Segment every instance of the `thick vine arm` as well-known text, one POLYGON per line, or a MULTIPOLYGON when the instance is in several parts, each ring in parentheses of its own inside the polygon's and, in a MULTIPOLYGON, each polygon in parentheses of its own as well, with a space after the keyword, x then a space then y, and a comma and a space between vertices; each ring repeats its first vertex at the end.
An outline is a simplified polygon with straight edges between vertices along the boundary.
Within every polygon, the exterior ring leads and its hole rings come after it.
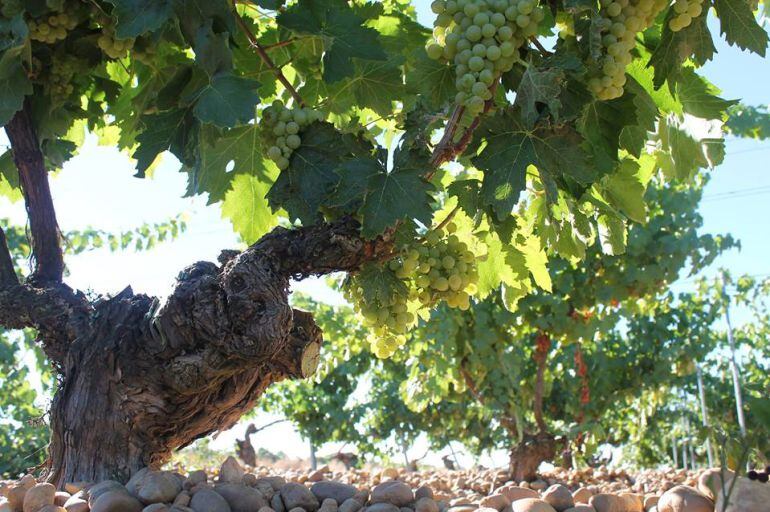
POLYGON ((1 226, 0 227, 0 290, 6 287, 18 284, 18 278, 15 271, 12 257, 9 250, 5 234, 1 226))
POLYGON ((25 100, 23 109, 19 110, 5 127, 12 149, 14 161, 18 170, 29 222, 35 267, 29 281, 42 285, 61 282, 64 268, 61 238, 51 195, 44 158, 40 148, 40 143, 34 127, 29 100, 25 100))

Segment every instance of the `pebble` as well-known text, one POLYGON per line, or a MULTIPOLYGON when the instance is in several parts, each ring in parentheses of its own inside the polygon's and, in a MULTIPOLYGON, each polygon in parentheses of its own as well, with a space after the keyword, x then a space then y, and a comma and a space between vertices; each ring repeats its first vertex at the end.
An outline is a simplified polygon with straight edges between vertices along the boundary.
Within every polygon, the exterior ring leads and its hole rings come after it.
POLYGON ((89 508, 87 500, 83 499, 84 494, 82 494, 79 492, 70 497, 64 504, 63 506, 67 512, 88 512, 89 508))
POLYGON ((71 497, 70 493, 62 491, 58 491, 55 493, 54 500, 54 504, 63 507, 67 500, 71 497))
POLYGON ((239 484, 224 483, 216 485, 214 489, 217 493, 224 497, 233 512, 253 512, 258 510, 263 507, 267 506, 267 502, 260 492, 253 488, 239 484))
POLYGON ((62 507, 55 504, 49 504, 51 505, 46 505, 38 510, 37 512, 67 512, 65 511, 67 510, 62 507))
POLYGON ((235 458, 229 455, 222 464, 220 468, 218 481, 223 483, 240 484, 242 481, 245 471, 235 458))
POLYGON ((650 495, 645 497, 644 502, 644 511, 648 512, 654 507, 656 507, 659 501, 660 497, 656 495, 650 495))
POLYGON ((482 507, 487 507, 501 511, 507 506, 511 504, 511 500, 503 493, 498 493, 485 497, 479 502, 482 507))
POLYGON ((400 508, 392 504, 388 503, 375 503, 365 508, 363 512, 400 512, 400 508))
MULTIPOLYGON (((164 471, 148 471, 134 485, 135 491, 131 493, 138 498, 143 504, 147 505, 155 503, 163 503, 172 502, 182 489, 182 483, 173 473, 164 471)), ((132 492, 127 485, 126 489, 132 492)))
POLYGON ((427 485, 421 485, 415 492, 415 499, 418 500, 422 498, 429 498, 433 499, 434 495, 433 491, 431 487, 427 485))
POLYGON ((122 490, 109 490, 100 494, 91 507, 90 512, 141 512, 142 508, 142 504, 135 498, 129 495, 125 488, 122 490))
POLYGON ((319 509, 320 503, 316 497, 305 485, 297 483, 291 482, 280 488, 280 495, 283 501, 285 508, 290 511, 298 507, 302 508, 307 512, 315 512, 319 509))
POLYGON ((597 512, 625 512, 626 505, 626 501, 620 497, 612 494, 600 493, 591 497, 589 504, 595 508, 597 512))
POLYGON ((555 509, 545 501, 539 499, 529 498, 518 500, 512 503, 511 507, 513 512, 555 512, 555 509))
POLYGON ((531 489, 522 487, 510 487, 506 488, 502 488, 501 493, 505 495, 512 503, 518 500, 529 498, 539 498, 539 494, 535 491, 531 489))
MULTIPOLYGON (((753 481, 743 477, 738 477, 733 488, 732 494, 730 495, 729 502, 725 509, 725 501, 721 492, 718 498, 715 510, 729 512, 743 512, 750 511, 765 512, 770 511, 770 484, 753 481)), ((730 488, 732 482, 732 478, 725 483, 726 487, 730 488)))
POLYGON ((423 497, 416 500, 414 508, 415 512, 439 512, 439 507, 437 503, 431 498, 427 497, 423 497))
POLYGON ((358 512, 363 506, 361 502, 353 498, 345 500, 342 504, 340 504, 338 508, 338 512, 358 512))
POLYGON ((403 482, 396 480, 392 480, 378 485, 372 489, 370 500, 374 503, 389 503, 397 507, 405 506, 414 501, 414 495, 410 487, 403 482))
POLYGON ((644 508, 643 504, 644 497, 640 495, 633 493, 625 493, 621 492, 618 496, 625 500, 626 504, 626 512, 644 512, 644 508))
POLYGON ((142 512, 167 512, 169 509, 167 505, 162 503, 156 503, 149 505, 142 509, 142 512))
POLYGON ((581 487, 572 493, 574 503, 588 504, 590 500, 594 493, 589 490, 589 489, 585 487, 581 487))
POLYGON ((56 487, 49 483, 38 483, 28 489, 25 495, 23 503, 23 512, 37 512, 47 505, 53 505, 56 492, 56 487))
MULTIPOLYGON (((657 508, 658 512, 714 512, 714 503, 708 498, 694 488, 680 485, 674 487, 663 494, 658 501, 657 508)), ((753 510, 749 508, 744 510, 753 510)))
POLYGON ((358 490, 355 486, 339 482, 325 480, 323 481, 319 481, 313 484, 310 489, 317 499, 322 501, 328 498, 334 499, 338 505, 354 496, 358 490))
POLYGON ((584 504, 579 504, 575 506, 564 511, 565 512, 596 512, 596 509, 592 506, 584 504))
POLYGON ((209 489, 201 489, 193 495, 190 506, 195 512, 232 512, 228 503, 221 495, 214 491, 209 489))
POLYGON ((127 489, 123 485, 116 481, 112 480, 105 480, 94 485, 88 489, 88 505, 93 508, 96 501, 103 494, 110 492, 120 492, 128 495, 129 493, 127 489))
POLYGON ((700 492, 714 501, 716 500, 722 488, 724 482, 730 481, 735 476, 734 472, 726 469, 724 475, 722 473, 720 468, 712 468, 703 472, 698 479, 697 487, 700 492))
POLYGON ((574 506, 575 503, 572 494, 566 486, 559 484, 551 485, 547 490, 545 490, 542 496, 542 500, 546 502, 554 508, 558 512, 562 512, 574 506))

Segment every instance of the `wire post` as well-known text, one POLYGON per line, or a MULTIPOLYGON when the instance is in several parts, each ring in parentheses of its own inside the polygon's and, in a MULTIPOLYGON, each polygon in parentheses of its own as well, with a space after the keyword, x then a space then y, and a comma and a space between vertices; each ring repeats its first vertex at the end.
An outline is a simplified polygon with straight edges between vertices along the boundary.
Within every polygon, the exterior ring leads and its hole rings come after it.
POLYGON ((723 273, 722 282, 722 293, 725 300, 725 318, 727 326, 727 333, 730 351, 732 375, 737 414, 740 431, 742 437, 746 438, 746 429, 743 403, 740 380, 740 371, 737 364, 735 343, 734 339, 732 326, 729 313, 730 297, 727 293, 725 284, 726 279, 723 273))
POLYGON ((704 384, 703 382, 702 369, 700 364, 696 364, 696 372, 700 403, 701 410, 702 424, 708 434, 706 440, 706 446, 708 463, 710 468, 715 466, 714 465, 713 453, 711 443, 711 436, 708 430, 710 426, 706 401, 704 384))

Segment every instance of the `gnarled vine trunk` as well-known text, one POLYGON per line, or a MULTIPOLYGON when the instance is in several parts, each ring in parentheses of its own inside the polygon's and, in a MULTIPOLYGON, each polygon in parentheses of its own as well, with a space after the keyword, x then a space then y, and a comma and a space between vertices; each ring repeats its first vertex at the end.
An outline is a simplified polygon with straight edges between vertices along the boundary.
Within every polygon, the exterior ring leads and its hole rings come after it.
POLYGON ((541 463, 554 460, 556 455, 557 441, 552 435, 542 432, 535 435, 525 435, 522 441, 511 450, 509 470, 511 479, 517 481, 529 481, 534 480, 537 476, 537 470, 541 463))

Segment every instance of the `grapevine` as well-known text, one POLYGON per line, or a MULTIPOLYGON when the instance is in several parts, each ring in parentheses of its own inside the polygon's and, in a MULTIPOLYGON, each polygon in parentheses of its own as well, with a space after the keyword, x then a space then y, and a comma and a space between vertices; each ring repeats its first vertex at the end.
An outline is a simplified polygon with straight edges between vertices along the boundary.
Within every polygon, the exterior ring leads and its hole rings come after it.
POLYGON ((526 40, 536 34, 538 23, 544 19, 544 10, 533 0, 436 0, 430 5, 437 17, 434 23, 433 39, 425 49, 431 59, 445 59, 455 64, 457 94, 456 103, 467 108, 471 114, 481 114, 485 103, 492 95, 490 87, 498 76, 512 68, 518 57, 518 50, 526 40))
POLYGON ((702 12, 702 8, 703 0, 676 0, 672 6, 675 14, 675 16, 671 18, 668 24, 669 28, 674 32, 677 32, 689 26, 694 18, 698 17, 702 12))
POLYGON ((386 300, 379 298, 369 301, 362 286, 353 278, 349 279, 345 290, 348 298, 355 306, 365 325, 372 329, 370 340, 373 352, 379 357, 390 357, 406 340, 405 334, 416 325, 418 312, 433 309, 442 301, 450 307, 465 311, 470 308, 470 299, 477 291, 478 274, 475 264, 475 256, 455 234, 457 228, 454 223, 448 223, 445 228, 431 230, 425 235, 423 243, 403 245, 397 256, 388 262, 383 270, 391 273, 402 285, 403 293, 394 293, 386 300))
POLYGON ((79 22, 78 17, 64 12, 53 14, 42 19, 32 20, 28 22, 30 37, 33 40, 45 43, 51 44, 66 38, 68 32, 76 27, 79 22))
POLYGON ((289 166, 289 159, 294 150, 301 145, 300 130, 313 122, 323 120, 323 113, 309 108, 299 108, 291 109, 286 107, 281 100, 277 100, 262 112, 262 138, 268 157, 275 162, 279 169, 283 170, 289 166))
POLYGON ((54 103, 60 103, 65 101, 74 91, 72 80, 78 69, 78 61, 73 58, 66 57, 62 58, 53 59, 49 79, 49 93, 54 103))
POLYGON ((599 99, 610 100, 622 96, 626 80, 625 69, 632 59, 632 51, 636 44, 636 35, 650 26, 659 12, 665 7, 665 0, 601 0, 600 22, 602 51, 603 57, 599 62, 599 66, 595 76, 589 80, 589 86, 599 99))

